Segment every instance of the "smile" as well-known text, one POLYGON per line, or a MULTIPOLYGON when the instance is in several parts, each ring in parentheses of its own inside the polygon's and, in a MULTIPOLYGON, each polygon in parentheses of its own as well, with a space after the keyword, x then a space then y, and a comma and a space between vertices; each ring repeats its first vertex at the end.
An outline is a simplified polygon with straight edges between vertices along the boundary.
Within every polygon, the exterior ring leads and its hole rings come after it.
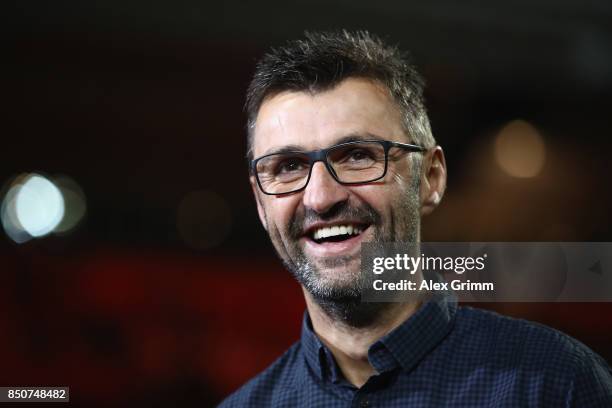
POLYGON ((368 233, 371 225, 361 222, 344 220, 331 223, 318 223, 307 228, 302 237, 305 251, 311 256, 318 258, 325 258, 339 256, 358 255, 361 248, 361 243, 364 239, 368 240, 367 236, 371 239, 368 233))
POLYGON ((349 239, 354 236, 360 235, 364 228, 360 225, 352 224, 343 224, 341 225, 327 226, 314 229, 311 234, 311 238, 317 243, 330 242, 340 242, 349 239))

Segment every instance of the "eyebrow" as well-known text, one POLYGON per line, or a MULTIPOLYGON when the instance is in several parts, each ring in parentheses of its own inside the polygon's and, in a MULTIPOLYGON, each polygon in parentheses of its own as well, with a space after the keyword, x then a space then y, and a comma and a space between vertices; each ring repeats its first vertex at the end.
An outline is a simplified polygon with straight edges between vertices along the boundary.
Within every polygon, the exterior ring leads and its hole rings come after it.
POLYGON ((351 142, 362 141, 377 140, 381 141, 386 140, 381 137, 377 135, 371 133, 365 132, 367 133, 359 134, 357 133, 348 135, 340 138, 335 141, 331 146, 351 142))
MULTIPOLYGON (((377 135, 367 132, 363 133, 353 133, 339 138, 332 142, 327 148, 337 145, 345 143, 360 141, 374 140, 378 140, 383 141, 385 139, 377 135)), ((262 156, 273 154, 296 152, 302 153, 307 151, 302 146, 298 145, 286 145, 276 149, 270 149, 263 154, 262 156)))

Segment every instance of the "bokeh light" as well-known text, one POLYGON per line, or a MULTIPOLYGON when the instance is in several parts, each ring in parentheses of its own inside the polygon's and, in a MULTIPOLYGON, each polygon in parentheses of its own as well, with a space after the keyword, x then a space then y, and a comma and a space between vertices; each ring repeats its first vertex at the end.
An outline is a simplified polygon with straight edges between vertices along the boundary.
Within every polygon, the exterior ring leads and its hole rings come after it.
POLYGON ((65 209, 64 215, 60 223, 55 227, 54 232, 59 233, 67 233, 76 227, 86 214, 87 207, 85 194, 79 185, 72 179, 66 176, 63 176, 54 178, 55 185, 58 187, 62 194, 64 199, 65 209))
POLYGON ((545 145, 542 137, 535 127, 529 123, 523 120, 514 120, 505 125, 498 133, 495 143, 495 153, 496 161, 503 171, 511 176, 519 178, 528 178, 537 176, 544 166, 546 153, 545 145))
POLYGON ((17 243, 25 243, 33 237, 25 231, 18 218, 16 212, 16 198, 22 186, 20 181, 24 178, 22 176, 16 178, 15 182, 11 184, 3 199, 0 209, 0 214, 1 222, 5 232, 10 239, 17 243))
POLYGON ((7 236, 17 243, 24 243, 33 238, 43 237, 53 232, 58 233, 64 233, 74 228, 84 216, 86 211, 85 197, 81 189, 76 182, 65 176, 54 179, 35 173, 24 173, 14 178, 8 187, 0 208, 0 216, 2 225, 7 236))
POLYGON ((1 214, 3 226, 7 235, 17 243, 23 243, 33 237, 41 237, 50 233, 60 222, 64 215, 64 199, 61 192, 53 182, 39 174, 33 173, 17 177, 9 189, 3 201, 1 214))

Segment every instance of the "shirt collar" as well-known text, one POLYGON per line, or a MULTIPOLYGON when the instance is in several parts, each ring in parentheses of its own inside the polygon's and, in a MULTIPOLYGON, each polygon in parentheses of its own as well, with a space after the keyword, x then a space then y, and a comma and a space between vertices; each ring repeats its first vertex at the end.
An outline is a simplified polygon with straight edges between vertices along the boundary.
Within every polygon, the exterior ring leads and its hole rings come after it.
MULTIPOLYGON (((371 346, 368 353, 369 360, 376 370, 380 373, 393 369, 400 365, 403 370, 410 370, 448 334, 452 328, 457 308, 457 300, 455 295, 450 292, 441 292, 430 297, 414 314, 398 327, 383 337, 371 346)), ((323 380, 328 373, 334 383, 339 379, 339 370, 331 354, 315 334, 307 310, 304 314, 302 327, 301 344, 306 361, 318 378, 323 380)))
POLYGON ((406 371, 411 370, 434 348, 443 340, 453 327, 457 308, 457 300, 455 295, 450 292, 436 293, 428 299, 410 318, 371 346, 368 353, 369 361, 379 373, 395 368, 398 363, 406 371))

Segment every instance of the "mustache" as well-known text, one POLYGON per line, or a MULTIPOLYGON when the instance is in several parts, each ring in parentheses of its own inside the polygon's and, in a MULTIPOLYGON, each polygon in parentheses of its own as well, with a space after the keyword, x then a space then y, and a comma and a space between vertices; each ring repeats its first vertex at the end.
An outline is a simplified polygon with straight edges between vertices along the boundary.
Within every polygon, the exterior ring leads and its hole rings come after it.
POLYGON ((304 208, 304 211, 295 213, 289 223, 289 234, 292 238, 297 239, 301 237, 306 226, 318 222, 331 222, 349 219, 360 223, 376 225, 380 225, 381 221, 381 216, 373 207, 364 202, 360 207, 352 206, 347 202, 339 202, 323 213, 316 212, 310 208, 304 208))

